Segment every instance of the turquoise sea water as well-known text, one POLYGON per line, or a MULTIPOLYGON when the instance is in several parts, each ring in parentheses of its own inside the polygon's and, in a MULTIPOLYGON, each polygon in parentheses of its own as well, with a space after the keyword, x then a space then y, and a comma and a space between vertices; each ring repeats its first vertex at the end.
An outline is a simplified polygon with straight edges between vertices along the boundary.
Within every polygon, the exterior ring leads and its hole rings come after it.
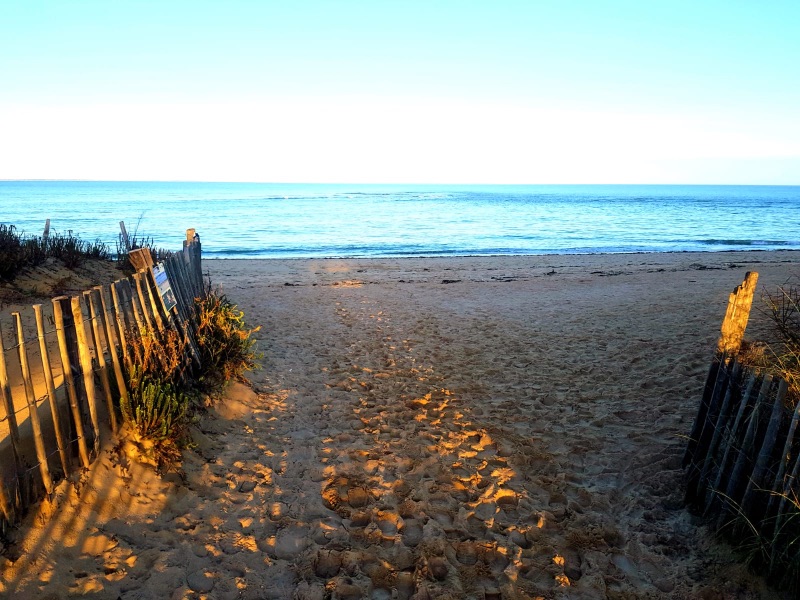
POLYGON ((800 249, 800 186, 531 185, 527 186, 392 185, 35 181, 0 181, 0 220, 28 233, 40 234, 48 217, 52 228, 60 233, 72 232, 84 239, 105 241, 114 252, 121 219, 130 231, 152 238, 157 246, 178 249, 188 227, 196 228, 202 239, 204 255, 234 258, 265 257, 318 257, 419 256, 800 249))

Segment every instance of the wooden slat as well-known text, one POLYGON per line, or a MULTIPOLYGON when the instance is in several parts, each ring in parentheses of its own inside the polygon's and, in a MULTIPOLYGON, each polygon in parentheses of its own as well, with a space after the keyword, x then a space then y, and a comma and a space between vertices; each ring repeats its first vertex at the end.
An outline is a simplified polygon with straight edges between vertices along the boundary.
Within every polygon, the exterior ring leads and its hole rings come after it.
POLYGON ((131 264, 136 271, 149 268, 153 266, 153 259, 150 250, 147 248, 139 248, 128 251, 128 254, 131 264))
POLYGON ((175 257, 173 255, 163 262, 164 268, 176 299, 176 308, 181 319, 186 320, 187 318, 187 301, 185 295, 185 290, 179 284, 177 275, 174 264, 175 257))
MULTIPOLYGON (((770 374, 765 374, 750 419, 745 436, 740 448, 725 491, 726 501, 723 506, 732 509, 740 504, 741 498, 745 490, 748 473, 748 463, 752 464, 755 457, 753 449, 756 439, 756 435, 766 399, 768 398, 773 379, 770 374)), ((721 510, 718 521, 718 528, 722 527, 728 510, 721 510)))
POLYGON ((731 376, 724 390, 724 398, 717 417, 713 427, 713 434, 707 449, 699 449, 700 452, 704 452, 704 458, 701 463, 702 467, 697 486, 696 498, 703 498, 706 494, 706 490, 714 467, 718 465, 716 458, 717 451, 722 440, 732 414, 732 406, 739 395, 739 390, 741 367, 738 363, 734 363, 731 376))
POLYGON ((20 443, 19 430, 15 412, 14 403, 8 376, 4 345, 2 337, 2 327, 0 327, 0 398, 6 411, 6 415, 9 426, 10 438, 16 462, 18 466, 22 465, 19 459, 18 450, 20 443))
POLYGON ((113 282, 110 287, 114 312, 114 321, 116 325, 115 333, 116 332, 120 348, 127 366, 130 367, 132 363, 128 347, 128 343, 126 339, 126 332, 125 313, 122 299, 116 284, 118 282, 113 282))
POLYGON ((61 296, 52 299, 60 355, 64 380, 72 416, 72 422, 75 430, 81 463, 84 468, 89 468, 90 462, 86 439, 83 427, 82 416, 78 402, 78 397, 75 382, 72 371, 72 362, 70 355, 68 336, 74 337, 74 331, 70 300, 67 296, 61 296), (68 325, 71 331, 66 330, 68 325))
POLYGON ((99 454, 100 444, 100 435, 99 420, 97 411, 96 392, 92 362, 81 305, 80 297, 71 297, 71 308, 75 325, 78 347, 79 362, 83 377, 84 389, 89 409, 90 418, 94 433, 94 447, 95 455, 99 454))
POLYGON ((131 284, 129 280, 125 279, 120 281, 120 286, 123 292, 125 298, 126 304, 129 308, 135 322, 135 327, 137 335, 140 336, 145 329, 145 323, 138 304, 138 300, 134 292, 131 284))
POLYGON ((780 464, 772 485, 770 489, 776 493, 771 496, 767 510, 767 517, 771 516, 777 508, 779 495, 779 492, 783 492, 785 483, 784 480, 791 456, 791 451, 794 441, 795 434, 800 420, 800 402, 798 402, 793 411, 792 419, 785 439, 781 455, 780 464))
POLYGON ((109 346, 108 350, 111 358, 118 391, 121 401, 126 403, 129 401, 128 396, 126 380, 122 371, 119 354, 119 348, 123 346, 123 356, 125 356, 124 343, 124 332, 121 332, 115 328, 120 324, 115 310, 114 317, 110 314, 106 304, 106 300, 103 287, 98 285, 94 289, 99 299, 100 305, 103 315, 104 329, 109 346), (117 339, 117 346, 114 339, 116 333, 117 339))
POLYGON ((706 456, 707 449, 714 435, 715 425, 727 386, 738 368, 738 364, 735 360, 727 364, 722 356, 717 373, 714 385, 709 395, 705 397, 699 414, 694 429, 692 437, 693 447, 689 467, 689 482, 686 489, 685 502, 690 503, 695 502, 702 464, 706 456))
POLYGON ((778 384, 777 394, 773 402, 768 427, 761 441, 760 446, 751 476, 748 479, 748 484, 741 503, 742 510, 746 514, 751 515, 755 495, 753 490, 763 489, 764 476, 775 445, 782 417, 784 413, 784 402, 788 389, 787 381, 781 379, 778 384))
MULTIPOLYGON (((116 413, 114 408, 113 401, 105 355, 102 345, 101 333, 102 321, 97 312, 96 290, 89 290, 84 292, 84 297, 89 313, 89 318, 91 322, 91 330, 96 360, 98 364, 98 374, 100 378, 108 414, 109 422, 113 432, 117 432, 117 426, 116 413)), ((110 354, 113 350, 113 345, 107 337, 106 342, 109 348, 110 354)))
POLYGON ((728 430, 725 441, 725 451, 713 485, 709 489, 710 498, 706 498, 706 514, 719 504, 722 482, 729 480, 729 471, 733 466, 729 458, 732 454, 731 450, 738 444, 741 430, 746 418, 750 415, 753 406, 756 400, 756 387, 759 377, 756 373, 751 373, 741 399, 733 425, 728 430))
POLYGON ((156 329, 160 331, 164 329, 164 321, 162 316, 161 303, 156 301, 156 296, 161 297, 156 287, 154 296, 153 286, 155 285, 151 267, 140 271, 140 276, 141 286, 150 310, 156 329))
POLYGON ((34 440, 34 444, 40 472, 48 497, 53 494, 53 481, 50 473, 44 439, 40 422, 33 383, 29 366, 25 340, 20 313, 13 311, 12 316, 14 321, 21 372, 29 413, 34 440))
POLYGON ((716 388, 718 379, 723 369, 726 358, 725 355, 715 356, 709 368, 705 383, 698 413, 693 423, 682 462, 682 467, 685 468, 691 464, 693 464, 697 445, 706 422, 708 409, 716 388))
POLYGON ((41 306, 41 304, 33 305, 35 317, 44 378, 49 401, 52 421, 59 455, 65 478, 70 473, 69 464, 66 452, 66 446, 63 431, 63 427, 59 413, 52 370, 46 341, 41 306))
POLYGON ((144 328, 149 332, 154 330, 149 308, 149 304, 146 299, 141 280, 141 273, 136 272, 132 276, 134 282, 133 286, 138 309, 140 310, 144 328))
MULTIPOLYGON (((7 370, 7 366, 3 341, 2 330, 0 326, 0 398, 4 406, 9 427, 9 439, 14 463, 12 475, 16 482, 24 470, 20 454, 20 439, 13 398, 9 382, 7 370)), ((19 491, 19 484, 13 494, 12 505, 11 510, 15 513, 22 508, 22 503, 19 491)))

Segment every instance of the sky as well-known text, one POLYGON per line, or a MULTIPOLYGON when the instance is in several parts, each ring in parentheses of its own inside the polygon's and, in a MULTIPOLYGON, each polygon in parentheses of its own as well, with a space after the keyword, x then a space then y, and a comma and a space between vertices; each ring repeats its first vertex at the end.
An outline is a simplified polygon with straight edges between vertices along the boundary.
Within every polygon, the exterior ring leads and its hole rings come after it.
POLYGON ((191 0, 0 0, 0 179, 63 179, 374 183, 601 183, 800 184, 800 1, 627 1, 385 0, 353 1, 191 0))

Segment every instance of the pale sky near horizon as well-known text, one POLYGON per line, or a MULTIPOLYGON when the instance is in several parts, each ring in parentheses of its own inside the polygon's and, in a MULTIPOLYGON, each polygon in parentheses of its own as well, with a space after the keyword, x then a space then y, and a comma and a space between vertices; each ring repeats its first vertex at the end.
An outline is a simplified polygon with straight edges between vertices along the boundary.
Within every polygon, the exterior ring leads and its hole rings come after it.
POLYGON ((755 2, 745 1, 441 1, 202 1, 0 0, 0 179, 78 179, 386 183, 619 183, 800 184, 800 1, 755 2))

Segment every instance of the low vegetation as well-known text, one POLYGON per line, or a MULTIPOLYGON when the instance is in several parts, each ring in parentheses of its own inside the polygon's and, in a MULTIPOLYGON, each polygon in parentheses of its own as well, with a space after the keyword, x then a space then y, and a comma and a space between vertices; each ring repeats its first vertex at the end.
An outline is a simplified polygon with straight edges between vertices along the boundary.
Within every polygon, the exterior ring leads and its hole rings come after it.
POLYGON ((214 386, 230 380, 244 380, 244 374, 256 368, 259 356, 255 350, 255 340, 252 334, 261 328, 249 329, 245 326, 244 313, 223 294, 212 290, 207 296, 196 300, 197 316, 197 343, 204 372, 204 377, 214 386))
POLYGON ((120 270, 129 275, 135 272, 136 270, 130 260, 129 253, 132 250, 145 248, 149 250, 152 257, 156 263, 161 261, 171 254, 170 251, 156 246, 152 237, 140 236, 136 230, 128 239, 126 244, 120 233, 116 246, 116 256, 117 264, 120 270))
POLYGON ((800 399, 800 286, 791 284, 779 287, 774 294, 765 292, 763 298, 769 315, 774 326, 775 340, 768 345, 767 359, 786 381, 789 385, 789 398, 795 405, 800 399))
POLYGON ((27 269, 42 265, 49 257, 62 261, 65 266, 71 269, 79 267, 91 259, 111 260, 111 256, 106 245, 100 241, 88 242, 73 236, 71 232, 66 235, 54 233, 47 236, 26 236, 23 232, 19 232, 14 225, 0 224, 0 281, 11 281, 18 275, 27 269))
POLYGON ((244 378, 244 373, 257 367, 258 354, 255 349, 255 340, 252 335, 257 329, 249 329, 245 326, 243 313, 222 294, 212 291, 206 297, 196 299, 194 323, 190 325, 194 331, 200 366, 193 363, 189 346, 190 342, 173 329, 131 335, 131 350, 135 357, 134 366, 128 369, 128 400, 120 402, 123 418, 145 458, 161 469, 167 469, 179 459, 181 450, 190 440, 188 429, 193 419, 203 411, 209 400, 218 396, 228 381, 244 378))

